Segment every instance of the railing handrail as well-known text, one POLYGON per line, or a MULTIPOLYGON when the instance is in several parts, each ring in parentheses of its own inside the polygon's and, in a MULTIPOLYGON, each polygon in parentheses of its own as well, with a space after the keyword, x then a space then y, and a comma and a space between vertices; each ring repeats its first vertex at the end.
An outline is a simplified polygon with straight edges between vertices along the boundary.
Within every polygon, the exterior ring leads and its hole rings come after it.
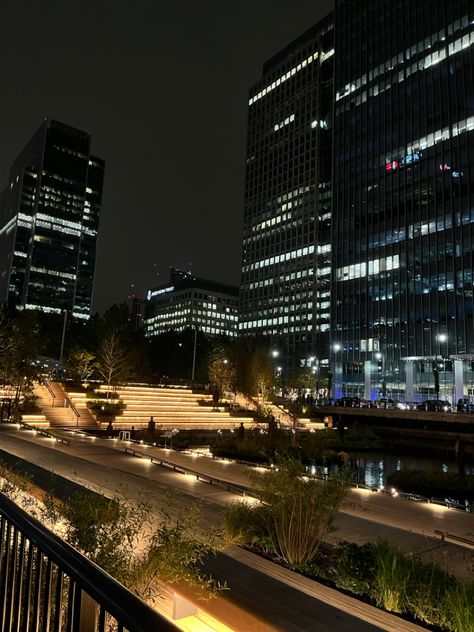
POLYGON ((66 393, 64 397, 64 398, 66 402, 72 411, 76 418, 76 421, 78 421, 81 415, 72 401, 66 393))
POLYGON ((53 390, 51 386, 48 381, 48 380, 45 379, 43 383, 45 387, 48 391, 53 401, 53 407, 54 405, 54 400, 56 399, 56 395, 53 390))
POLYGON ((212 484, 214 483, 225 487, 229 491, 232 489, 244 496, 253 496, 250 487, 231 482, 226 480, 209 474, 205 474, 187 466, 181 464, 177 464, 162 457, 142 452, 133 448, 128 447, 123 450, 127 454, 131 454, 138 457, 150 459, 151 462, 160 465, 171 468, 175 471, 179 471, 185 474, 191 474, 199 480, 212 484))
POLYGON ((42 435, 52 438, 61 443, 68 445, 70 445, 70 441, 52 433, 47 430, 37 427, 22 421, 18 421, 19 425, 25 429, 30 430, 42 435))
MULTIPOLYGON (((123 452, 142 458, 149 458, 152 462, 166 466, 183 473, 188 473, 196 476, 199 481, 220 484, 224 486, 230 491, 231 487, 243 495, 249 496, 253 496, 251 487, 231 482, 212 475, 206 474, 182 464, 178 464, 158 456, 128 447, 123 452)), ((465 512, 470 510, 468 507, 456 502, 427 497, 413 493, 396 490, 396 495, 406 500, 426 503, 431 504, 436 504, 465 512)), ((389 487, 370 486, 360 482, 351 482, 350 487, 354 489, 364 489, 368 491, 382 493, 393 497, 393 493, 389 487)), ((247 462, 232 458, 227 460, 245 465, 262 467, 271 472, 272 466, 247 462)), ((221 458, 211 455, 202 454, 201 456, 215 460, 221 460, 221 458)), ((159 448, 161 447, 149 443, 145 443, 141 445, 159 448)), ((190 453, 185 450, 180 450, 177 452, 190 453)), ((139 446, 140 444, 132 440, 132 442, 139 446)))
POLYGON ((174 632, 178 629, 165 618, 142 601, 121 584, 63 540, 47 529, 37 520, 28 514, 2 493, 0 493, 0 514, 10 522, 63 572, 76 582, 98 605, 102 606, 124 627, 130 632, 143 632, 147 630, 155 630, 159 632, 174 632))

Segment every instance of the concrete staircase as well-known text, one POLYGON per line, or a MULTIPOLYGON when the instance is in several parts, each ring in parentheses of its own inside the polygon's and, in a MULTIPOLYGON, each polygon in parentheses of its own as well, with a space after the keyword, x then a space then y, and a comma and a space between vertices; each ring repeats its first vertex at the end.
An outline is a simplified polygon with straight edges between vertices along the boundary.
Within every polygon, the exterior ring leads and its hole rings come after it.
POLYGON ((48 382, 49 388, 45 385, 39 383, 35 387, 34 392, 37 397, 37 405, 41 408, 44 415, 49 423, 50 427, 88 427, 97 425, 95 420, 90 412, 86 407, 82 408, 76 406, 79 418, 71 407, 68 395, 60 382, 48 382))
MULTIPOLYGON (((236 428, 243 422, 246 427, 254 425, 254 419, 250 417, 233 416, 227 407, 222 407, 217 411, 212 409, 212 395, 194 393, 189 389, 167 387, 118 387, 115 396, 124 402, 124 409, 121 415, 116 417, 113 423, 114 427, 119 428, 143 427, 147 425, 152 416, 157 428, 204 429, 213 429, 236 428), (206 405, 199 404, 204 399, 206 405)), ((104 392, 107 387, 101 387, 104 392)))

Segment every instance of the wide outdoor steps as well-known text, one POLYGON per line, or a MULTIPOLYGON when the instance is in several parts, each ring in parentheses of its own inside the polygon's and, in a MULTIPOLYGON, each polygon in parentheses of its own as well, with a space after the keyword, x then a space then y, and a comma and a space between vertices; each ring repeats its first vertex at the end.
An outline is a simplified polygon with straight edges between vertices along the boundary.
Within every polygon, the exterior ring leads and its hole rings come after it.
POLYGON ((51 427, 63 427, 67 426, 84 427, 97 426, 96 422, 89 410, 85 405, 85 400, 82 406, 76 406, 79 417, 74 413, 72 408, 68 405, 67 394, 60 382, 47 382, 54 395, 54 398, 47 386, 38 383, 33 390, 37 398, 37 404, 41 409, 48 422, 51 427))
MULTIPOLYGON (((242 423, 247 427, 255 424, 253 417, 233 416, 227 407, 220 406, 219 410, 212 410, 212 396, 208 394, 194 393, 191 389, 163 387, 117 387, 114 392, 114 397, 111 401, 121 400, 125 404, 121 415, 117 415, 113 421, 113 425, 118 428, 122 427, 126 428, 147 426, 152 416, 157 427, 201 428, 206 429, 235 428, 242 423)), ((86 393, 68 393, 69 397, 77 407, 86 405, 86 393)), ((99 391, 106 392, 107 386, 101 386, 99 391)))

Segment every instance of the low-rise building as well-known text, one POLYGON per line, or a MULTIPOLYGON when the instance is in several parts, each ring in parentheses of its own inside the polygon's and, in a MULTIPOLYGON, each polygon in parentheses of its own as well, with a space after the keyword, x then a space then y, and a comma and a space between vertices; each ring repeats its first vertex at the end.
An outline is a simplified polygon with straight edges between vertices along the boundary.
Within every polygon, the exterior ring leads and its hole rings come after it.
POLYGON ((166 284, 150 289, 147 294, 144 329, 147 337, 158 335, 171 330, 180 331, 190 327, 195 327, 207 335, 219 335, 236 336, 238 332, 238 304, 239 292, 238 288, 221 283, 203 279, 182 271, 171 268, 170 273, 170 281, 166 284))

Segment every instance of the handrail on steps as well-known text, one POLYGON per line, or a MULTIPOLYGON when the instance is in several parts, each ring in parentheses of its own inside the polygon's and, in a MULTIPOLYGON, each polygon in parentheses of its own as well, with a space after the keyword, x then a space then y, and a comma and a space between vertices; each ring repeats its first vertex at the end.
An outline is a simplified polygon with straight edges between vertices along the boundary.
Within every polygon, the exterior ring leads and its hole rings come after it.
POLYGON ((52 399, 52 405, 54 408, 55 403, 56 395, 53 390, 51 386, 47 380, 44 380, 43 384, 47 390, 52 399))
POLYGON ((76 418, 76 425, 79 425, 79 419, 81 415, 72 401, 68 396, 69 395, 64 395, 64 400, 66 404, 71 410, 75 416, 76 418))

